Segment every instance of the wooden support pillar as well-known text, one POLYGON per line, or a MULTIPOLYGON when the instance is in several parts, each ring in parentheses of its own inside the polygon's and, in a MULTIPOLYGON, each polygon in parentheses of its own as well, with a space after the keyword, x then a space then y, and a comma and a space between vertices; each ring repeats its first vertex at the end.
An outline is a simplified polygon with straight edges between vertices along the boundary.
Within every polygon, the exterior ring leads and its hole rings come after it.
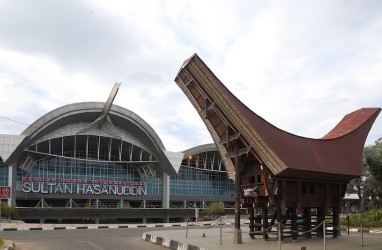
POLYGON ((249 230, 250 228, 249 234, 252 239, 255 239, 254 228, 254 208, 252 203, 251 206, 249 208, 249 216, 250 214, 249 223, 249 230))
POLYGON ((326 183, 325 188, 325 198, 326 196, 325 200, 324 205, 325 203, 324 208, 324 216, 328 210, 330 206, 329 204, 330 202, 330 188, 329 183, 326 183))
POLYGON ((301 210, 302 206, 302 185, 301 181, 298 181, 297 186, 297 203, 296 205, 298 210, 301 210))
POLYGON ((268 228, 268 209, 269 208, 265 207, 264 206, 262 219, 263 221, 263 229, 262 227, 263 233, 263 238, 264 240, 268 239, 268 235, 267 231, 264 230, 268 228))
POLYGON ((235 174, 235 226, 234 243, 238 244, 242 244, 242 238, 240 226, 240 218, 241 198, 241 180, 242 164, 243 164, 241 159, 238 155, 238 148, 237 141, 235 141, 234 144, 234 150, 236 154, 236 157, 234 158, 235 174))
POLYGON ((292 239, 296 241, 297 239, 298 234, 294 231, 297 231, 297 224, 296 207, 292 207, 291 210, 291 221, 292 235, 292 239))
POLYGON ((275 223, 275 219, 276 221, 277 217, 278 208, 276 208, 275 212, 272 218, 271 223, 272 227, 275 223))
POLYGON ((341 205, 341 201, 343 192, 343 188, 342 184, 337 184, 338 186, 336 190, 334 191, 336 191, 333 196, 334 197, 333 206, 333 238, 335 238, 341 235, 341 231, 337 229, 340 227, 339 221, 339 217, 341 205))
MULTIPOLYGON (((340 204, 335 204, 333 208, 333 238, 337 238, 335 237, 339 236, 339 229, 338 231, 339 225, 339 205, 340 204)), ((341 201, 339 199, 338 203, 341 201)))
POLYGON ((225 156, 226 158, 230 158, 233 162, 235 170, 235 192, 234 196, 235 202, 235 222, 234 243, 238 244, 242 244, 242 239, 240 225, 240 212, 241 204, 242 182, 242 176, 245 166, 243 157, 250 152, 250 146, 246 146, 244 142, 240 138, 240 133, 235 133, 234 129, 228 126, 225 137, 221 142, 226 145, 227 152, 225 156))
POLYGON ((306 208, 305 206, 304 211, 304 222, 306 226, 305 227, 305 231, 309 231, 306 235, 306 238, 311 239, 311 235, 312 235, 310 231, 312 229, 312 222, 311 213, 311 209, 310 207, 306 208))
MULTIPOLYGON (((259 208, 260 210, 260 214, 256 214, 255 217, 255 231, 261 231, 262 229, 262 216, 264 212, 264 211, 263 207, 259 208)), ((259 235, 260 235, 262 234, 256 233, 259 235)))
POLYGON ((339 226, 339 217, 341 201, 341 196, 340 198, 341 190, 341 184, 333 184, 335 185, 332 192, 333 200, 333 207, 332 211, 333 217, 333 238, 335 238, 340 235, 340 231, 338 230, 339 226))
MULTIPOLYGON (((279 224, 282 224, 283 220, 282 212, 281 210, 281 206, 279 205, 277 209, 277 219, 279 224)), ((281 239, 277 239, 283 241, 283 227, 282 225, 279 227, 277 227, 281 229, 281 230, 280 234, 277 234, 281 236, 281 239)))
MULTIPOLYGON (((277 212, 277 217, 278 223, 283 224, 287 223, 286 222, 287 210, 286 204, 287 194, 286 192, 287 186, 286 180, 282 180, 281 183, 281 188, 279 191, 280 198, 279 199, 280 201, 278 205, 277 212)), ((283 241, 284 237, 283 228, 283 226, 281 226, 281 234, 280 232, 281 239, 279 240, 283 241)))
MULTIPOLYGON (((317 224, 320 224, 325 218, 325 214, 324 209, 323 207, 319 207, 318 209, 317 207, 317 224)), ((322 239, 323 235, 323 227, 321 224, 317 229, 317 237, 321 237, 322 239)))
POLYGON ((286 182, 285 180, 282 180, 282 184, 281 186, 282 188, 281 193, 282 191, 281 195, 280 210, 281 214, 285 216, 286 214, 286 210, 287 210, 286 206, 286 202, 287 196, 286 191, 287 187, 286 182))

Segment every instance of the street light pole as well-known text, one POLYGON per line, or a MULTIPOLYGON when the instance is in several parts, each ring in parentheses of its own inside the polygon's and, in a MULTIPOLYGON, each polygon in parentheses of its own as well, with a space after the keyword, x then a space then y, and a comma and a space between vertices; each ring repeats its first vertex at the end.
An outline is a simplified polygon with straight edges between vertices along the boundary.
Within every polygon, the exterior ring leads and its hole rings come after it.
POLYGON ((363 247, 363 219, 364 203, 364 186, 362 186, 361 189, 361 247, 363 247))

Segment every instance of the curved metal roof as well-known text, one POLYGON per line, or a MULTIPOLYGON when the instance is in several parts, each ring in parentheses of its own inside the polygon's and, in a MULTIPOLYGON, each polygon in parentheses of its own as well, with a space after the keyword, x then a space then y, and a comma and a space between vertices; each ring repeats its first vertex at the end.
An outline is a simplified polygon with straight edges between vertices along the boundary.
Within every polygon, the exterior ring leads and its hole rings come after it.
MULTIPOLYGON (((21 134, 32 140, 38 135, 44 134, 50 131, 71 123, 82 122, 93 122, 97 117, 104 106, 104 103, 98 102, 85 102, 79 103, 69 104, 58 108, 48 113, 37 120, 24 130, 21 134)), ((148 135, 158 146, 161 150, 165 150, 165 147, 159 137, 149 124, 143 120, 140 116, 131 111, 116 105, 112 105, 108 114, 110 115, 114 125, 123 128, 128 128, 131 123, 138 127, 148 135)))
MULTIPOLYGON (((84 102, 66 105, 58 108, 48 113, 37 120, 22 132, 24 139, 12 154, 7 161, 8 164, 19 161, 24 149, 35 143, 42 138, 47 139, 54 136, 54 132, 61 128, 80 123, 89 124, 96 120, 106 103, 96 102, 84 102)), ((108 115, 115 127, 122 131, 129 131, 129 134, 139 138, 140 144, 139 146, 146 149, 154 155, 158 160, 163 171, 171 175, 176 173, 164 152, 165 148, 159 137, 149 124, 136 114, 131 111, 116 105, 112 105, 108 113, 108 115)), ((79 132, 79 128, 63 129, 60 132, 61 135, 72 135, 79 132)))
POLYGON ((206 144, 197 146, 183 151, 184 155, 185 159, 186 158, 193 155, 205 152, 212 151, 216 151, 218 150, 215 144, 213 143, 209 143, 211 144, 206 144))

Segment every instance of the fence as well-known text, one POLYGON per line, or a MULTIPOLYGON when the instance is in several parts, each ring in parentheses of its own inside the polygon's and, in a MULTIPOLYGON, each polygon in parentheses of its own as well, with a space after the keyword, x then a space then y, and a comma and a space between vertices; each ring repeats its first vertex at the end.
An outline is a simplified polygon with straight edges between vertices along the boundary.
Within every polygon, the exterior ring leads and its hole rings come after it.
MULTIPOLYGON (((251 232, 243 230, 242 233, 255 234, 261 234, 265 232, 268 232, 273 229, 277 229, 278 246, 279 250, 283 249, 282 248, 282 237, 281 235, 284 230, 288 230, 299 235, 306 234, 319 229, 322 225, 322 245, 324 250, 326 250, 326 242, 327 224, 324 220, 313 228, 307 231, 294 230, 290 227, 279 222, 263 230, 259 231, 255 231, 251 232)), ((198 226, 204 229, 209 229, 219 227, 220 229, 220 245, 222 245, 222 231, 223 227, 225 228, 229 228, 235 231, 235 229, 232 225, 233 223, 224 218, 221 217, 216 220, 206 226, 206 225, 198 222, 194 222, 188 219, 187 223, 186 232, 186 238, 188 238, 188 232, 191 227, 195 230, 198 226)), ((347 230, 345 229, 331 227, 338 230, 341 231, 347 230)), ((244 223, 249 220, 241 220, 241 224, 245 224, 244 223)))

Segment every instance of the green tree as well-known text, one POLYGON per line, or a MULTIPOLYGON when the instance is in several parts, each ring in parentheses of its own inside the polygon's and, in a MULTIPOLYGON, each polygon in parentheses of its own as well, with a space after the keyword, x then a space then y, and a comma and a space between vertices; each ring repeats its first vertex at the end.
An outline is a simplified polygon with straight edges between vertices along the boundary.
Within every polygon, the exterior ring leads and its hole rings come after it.
POLYGON ((209 216, 213 216, 213 217, 215 221, 216 216, 224 214, 224 207, 221 203, 217 202, 214 202, 210 204, 206 210, 206 212, 209 216))
POLYGON ((374 145, 369 146, 365 147, 364 152, 365 168, 367 169, 368 175, 366 179, 365 178, 364 193, 365 197, 370 197, 370 200, 368 206, 371 209, 382 208, 382 138, 379 138, 374 145))
POLYGON ((382 208, 382 138, 379 138, 373 145, 365 146, 363 154, 363 172, 362 176, 354 179, 350 181, 346 191, 349 193, 356 191, 360 200, 362 199, 362 190, 366 199, 364 199, 365 204, 365 208, 371 209, 382 208))

